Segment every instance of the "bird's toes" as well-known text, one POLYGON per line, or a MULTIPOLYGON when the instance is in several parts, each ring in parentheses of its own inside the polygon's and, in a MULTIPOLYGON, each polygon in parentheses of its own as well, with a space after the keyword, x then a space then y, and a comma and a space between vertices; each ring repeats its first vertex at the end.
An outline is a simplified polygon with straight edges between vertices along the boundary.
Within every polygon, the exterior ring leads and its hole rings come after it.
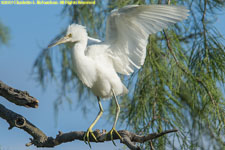
POLYGON ((115 128, 113 128, 106 134, 110 134, 110 138, 111 138, 113 144, 116 146, 116 145, 113 138, 113 132, 115 132, 115 133, 120 139, 122 142, 122 138, 118 132, 115 128))
POLYGON ((91 129, 88 129, 83 138, 83 142, 84 140, 85 144, 88 144, 91 149, 90 139, 90 135, 93 137, 96 142, 98 142, 98 141, 91 129))

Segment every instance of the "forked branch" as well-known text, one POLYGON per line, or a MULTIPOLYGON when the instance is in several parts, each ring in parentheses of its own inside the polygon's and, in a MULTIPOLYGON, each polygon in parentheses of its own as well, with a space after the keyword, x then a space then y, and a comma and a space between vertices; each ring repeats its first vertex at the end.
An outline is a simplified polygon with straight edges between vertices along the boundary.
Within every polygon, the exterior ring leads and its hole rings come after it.
MULTIPOLYGON (((42 131, 37 127, 30 122, 24 117, 23 116, 12 111, 8 109, 0 103, 0 117, 7 121, 9 125, 9 129, 12 129, 14 127, 20 128, 32 136, 34 138, 31 138, 29 143, 26 144, 26 146, 34 145, 37 147, 54 147, 63 143, 70 142, 75 140, 79 140, 83 141, 83 138, 85 134, 85 131, 75 131, 67 133, 63 133, 60 131, 58 135, 54 138, 53 137, 49 137, 42 131)), ((38 100, 31 96, 26 92, 18 90, 8 86, 2 82, 0 80, 0 96, 6 97, 5 98, 9 101, 21 106, 31 107, 35 107, 35 109, 38 105, 38 100)), ((176 132, 179 131, 175 129, 173 130, 169 130, 159 133, 152 133, 147 135, 141 136, 126 130, 122 130, 118 131, 121 136, 123 140, 121 141, 120 142, 126 145, 132 150, 140 150, 140 147, 136 146, 135 142, 136 143, 143 143, 149 141, 150 141, 159 137, 172 132, 176 132)), ((111 141, 111 138, 109 134, 108 135, 105 129, 101 133, 100 130, 95 130, 94 134, 99 142, 111 141)), ((113 139, 116 140, 120 140, 118 136, 115 134, 113 134, 113 139)), ((91 136, 90 138, 90 142, 96 142, 91 136)))
MULTIPOLYGON (((37 147, 54 147, 63 143, 70 142, 76 140, 84 141, 83 140, 83 139, 85 132, 83 131, 75 131, 67 133, 65 133, 59 132, 59 133, 55 138, 51 137, 49 137, 43 132, 41 130, 31 123, 24 117, 8 109, 2 105, 0 103, 0 117, 4 119, 8 122, 10 126, 9 129, 15 127, 19 128, 23 130, 32 136, 34 138, 31 138, 29 143, 26 144, 26 146, 34 145, 37 147)), ((141 136, 126 130, 122 130, 118 131, 121 136, 124 140, 119 142, 123 143, 132 150, 140 150, 140 146, 139 148, 135 143, 143 143, 151 140, 172 132, 177 132, 176 128, 173 130, 169 130, 159 133, 152 133, 147 135, 141 136)), ((109 133, 108 136, 106 132, 104 129, 101 133, 99 129, 93 132, 97 138, 98 142, 112 141, 111 140, 109 133)), ((115 140, 119 140, 119 137, 115 134, 113 134, 113 139, 115 140)), ((95 141, 91 136, 90 138, 90 142, 95 142, 95 141)))

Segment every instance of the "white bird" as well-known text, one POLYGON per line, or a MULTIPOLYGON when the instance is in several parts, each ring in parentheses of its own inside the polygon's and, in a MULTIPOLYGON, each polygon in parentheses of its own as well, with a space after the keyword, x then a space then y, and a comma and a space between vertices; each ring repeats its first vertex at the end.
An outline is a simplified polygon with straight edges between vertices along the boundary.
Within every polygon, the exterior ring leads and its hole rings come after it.
POLYGON ((100 110, 96 118, 85 134, 84 141, 90 145, 89 138, 89 134, 97 141, 97 139, 91 130, 102 115, 103 109, 99 98, 109 98, 114 97, 116 104, 116 117, 112 128, 109 133, 113 142, 113 131, 122 141, 121 137, 115 128, 119 114, 120 108, 116 96, 127 94, 128 90, 122 82, 118 74, 119 73, 123 75, 130 75, 135 69, 139 69, 144 63, 146 55, 146 48, 148 41, 149 34, 153 34, 177 22, 187 18, 189 10, 182 6, 160 5, 129 5, 119 9, 112 10, 110 15, 108 16, 106 30, 106 38, 104 42, 94 38, 88 37, 86 29, 84 26, 73 24, 68 27, 66 35, 55 43, 49 45, 48 48, 52 47, 56 45, 69 42, 74 44, 72 51, 72 58, 74 69, 82 83, 92 90, 92 91, 97 97, 100 110))

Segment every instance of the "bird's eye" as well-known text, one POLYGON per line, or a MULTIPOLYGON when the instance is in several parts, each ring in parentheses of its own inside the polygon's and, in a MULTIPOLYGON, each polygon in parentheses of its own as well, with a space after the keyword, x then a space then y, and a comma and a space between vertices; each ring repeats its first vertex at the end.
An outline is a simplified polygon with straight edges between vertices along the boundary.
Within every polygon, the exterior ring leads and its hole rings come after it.
POLYGON ((68 37, 71 38, 72 36, 71 32, 69 35, 68 33, 68 37))

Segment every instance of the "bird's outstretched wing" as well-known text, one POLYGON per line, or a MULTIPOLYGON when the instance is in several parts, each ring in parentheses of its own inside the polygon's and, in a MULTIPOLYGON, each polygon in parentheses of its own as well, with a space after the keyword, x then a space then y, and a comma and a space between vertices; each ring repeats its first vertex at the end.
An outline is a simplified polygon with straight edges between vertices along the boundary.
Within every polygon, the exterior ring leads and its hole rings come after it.
POLYGON ((135 68, 140 68, 141 65, 143 65, 146 55, 146 51, 147 41, 149 34, 152 34, 162 30, 162 29, 166 28, 170 25, 187 18, 188 14, 188 10, 184 7, 180 6, 160 5, 129 5, 119 9, 113 10, 108 18, 107 22, 106 31, 106 41, 104 41, 110 45, 109 51, 109 55, 112 59, 115 70, 119 73, 127 75, 131 74, 135 68))

